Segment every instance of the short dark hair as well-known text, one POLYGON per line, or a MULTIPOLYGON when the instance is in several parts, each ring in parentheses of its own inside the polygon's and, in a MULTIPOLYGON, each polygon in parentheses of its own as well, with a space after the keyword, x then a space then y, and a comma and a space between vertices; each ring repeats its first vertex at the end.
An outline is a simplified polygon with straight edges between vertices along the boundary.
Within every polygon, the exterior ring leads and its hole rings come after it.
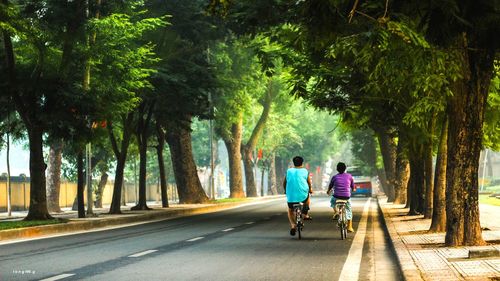
POLYGON ((347 168, 345 163, 341 162, 340 161, 337 165, 337 170, 339 173, 343 173, 346 171, 346 167, 347 168))
POLYGON ((302 165, 304 161, 304 159, 300 156, 296 156, 293 158, 293 162, 294 166, 302 166, 302 165))

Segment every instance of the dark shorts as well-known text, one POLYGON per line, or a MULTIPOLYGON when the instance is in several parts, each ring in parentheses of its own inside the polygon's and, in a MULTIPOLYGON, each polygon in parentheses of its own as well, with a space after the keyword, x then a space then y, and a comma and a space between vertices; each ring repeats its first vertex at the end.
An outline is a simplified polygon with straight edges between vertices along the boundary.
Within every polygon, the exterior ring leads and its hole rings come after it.
POLYGON ((309 198, 309 194, 306 199, 304 201, 300 202, 287 202, 287 204, 289 209, 293 209, 293 205, 297 204, 302 203, 304 204, 304 208, 307 207, 308 207, 307 202, 309 198))

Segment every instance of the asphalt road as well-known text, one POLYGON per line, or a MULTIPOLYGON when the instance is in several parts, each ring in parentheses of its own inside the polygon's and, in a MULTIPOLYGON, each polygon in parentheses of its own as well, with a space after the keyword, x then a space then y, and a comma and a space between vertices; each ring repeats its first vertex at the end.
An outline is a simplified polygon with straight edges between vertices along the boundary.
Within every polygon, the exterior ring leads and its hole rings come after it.
POLYGON ((302 241, 290 236, 284 199, 213 213, 151 223, 110 230, 36 240, 0 246, 0 280, 186 280, 340 280, 400 280, 399 273, 393 256, 386 243, 385 236, 380 226, 375 202, 362 198, 353 199, 355 233, 350 233, 347 240, 340 240, 340 234, 331 218, 328 197, 313 197, 311 209, 313 220, 305 225, 302 241))

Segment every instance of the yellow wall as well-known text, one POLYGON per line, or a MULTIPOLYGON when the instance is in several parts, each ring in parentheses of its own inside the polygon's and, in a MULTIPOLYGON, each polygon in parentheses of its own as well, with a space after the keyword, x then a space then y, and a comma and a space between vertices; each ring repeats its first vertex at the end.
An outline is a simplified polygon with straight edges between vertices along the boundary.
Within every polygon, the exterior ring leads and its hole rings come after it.
MULTIPOLYGON (((30 183, 11 183, 12 210, 25 210, 29 207, 30 187, 30 183)), ((71 207, 76 196, 77 191, 77 187, 76 183, 66 182, 61 182, 59 202, 61 208, 67 207, 71 207)), ((132 184, 126 184, 122 192, 127 203, 135 203, 138 198, 137 193, 137 188, 132 184)), ((3 181, 0 181, 0 211, 6 211, 7 207, 7 183, 3 181)), ((146 197, 148 201, 157 201, 161 200, 159 188, 155 185, 151 185, 147 187, 146 197)), ((108 182, 103 191, 103 205, 108 205, 111 203, 113 190, 113 182, 108 182)), ((168 194, 169 200, 174 200, 178 199, 175 187, 170 185, 168 188, 168 194)), ((86 199, 86 191, 84 191, 85 197, 86 199)))

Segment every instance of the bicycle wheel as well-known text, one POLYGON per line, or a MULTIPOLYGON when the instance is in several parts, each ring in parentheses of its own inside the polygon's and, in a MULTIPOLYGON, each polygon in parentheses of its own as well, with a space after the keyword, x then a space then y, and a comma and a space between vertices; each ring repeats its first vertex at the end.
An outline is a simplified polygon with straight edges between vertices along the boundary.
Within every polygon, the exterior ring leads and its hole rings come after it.
POLYGON ((298 238, 299 240, 301 239, 302 225, 303 227, 302 223, 301 212, 300 208, 296 208, 295 211, 296 226, 298 234, 298 238))
POLYGON ((345 217, 345 213, 344 208, 341 208, 340 217, 339 215, 340 221, 340 230, 341 238, 343 241, 346 237, 346 228, 345 217))

